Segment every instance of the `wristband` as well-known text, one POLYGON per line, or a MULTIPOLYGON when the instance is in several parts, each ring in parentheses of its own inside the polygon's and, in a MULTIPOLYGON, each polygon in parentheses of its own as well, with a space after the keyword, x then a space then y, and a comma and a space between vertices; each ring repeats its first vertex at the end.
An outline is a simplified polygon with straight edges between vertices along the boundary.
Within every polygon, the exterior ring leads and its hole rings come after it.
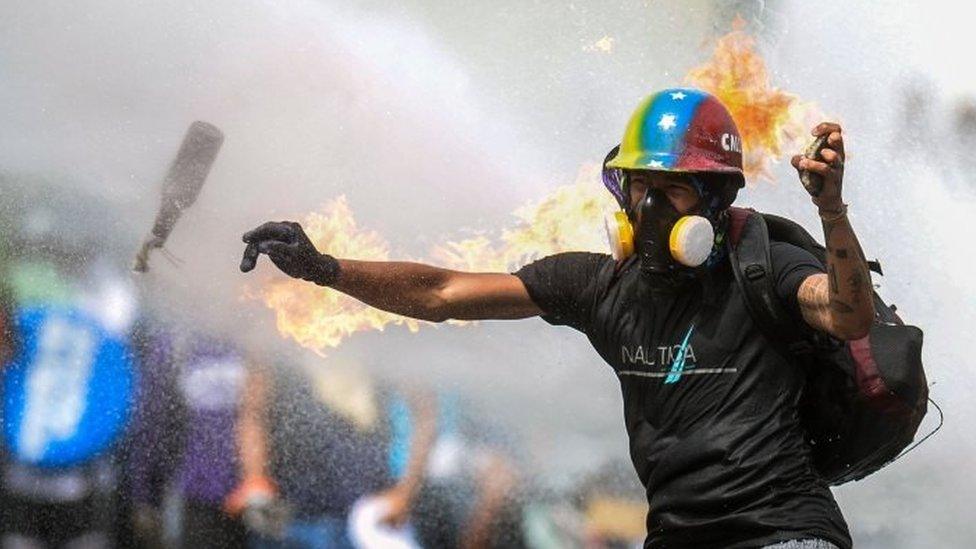
POLYGON ((321 254, 317 272, 312 282, 320 286, 328 287, 335 283, 338 279, 340 274, 340 266, 338 260, 333 256, 326 254, 321 254))
POLYGON ((848 208, 848 204, 842 204, 840 208, 835 210, 830 210, 826 211, 820 210, 818 213, 820 217, 823 222, 828 223, 834 222, 839 220, 847 215, 848 208))

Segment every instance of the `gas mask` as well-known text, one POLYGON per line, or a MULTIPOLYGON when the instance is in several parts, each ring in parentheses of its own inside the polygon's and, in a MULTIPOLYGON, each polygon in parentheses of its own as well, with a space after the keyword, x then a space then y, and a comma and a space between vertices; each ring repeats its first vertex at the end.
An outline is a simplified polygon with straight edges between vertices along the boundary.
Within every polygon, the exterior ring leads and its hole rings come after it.
POLYGON ((650 188, 638 205, 640 216, 630 215, 623 211, 614 212, 606 217, 606 226, 609 243, 615 259, 621 261, 637 253, 640 259, 641 271, 648 275, 667 275, 673 273, 678 266, 693 268, 703 265, 712 253, 716 234, 710 220, 698 215, 682 215, 673 206, 662 190, 650 188), (635 233, 633 222, 640 219, 640 225, 635 233))

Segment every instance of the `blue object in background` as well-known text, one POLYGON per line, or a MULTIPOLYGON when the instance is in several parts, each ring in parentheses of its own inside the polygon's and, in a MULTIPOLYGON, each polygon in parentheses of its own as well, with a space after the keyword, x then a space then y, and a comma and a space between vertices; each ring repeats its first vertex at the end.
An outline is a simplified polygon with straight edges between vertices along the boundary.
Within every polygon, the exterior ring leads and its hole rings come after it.
MULTIPOLYGON (((400 479, 405 475, 409 462, 415 419, 406 398, 399 394, 395 394, 391 399, 388 409, 388 414, 390 425, 390 442, 387 462, 391 476, 395 479, 400 479)), ((437 392, 437 440, 445 437, 458 435, 460 419, 460 400, 457 394, 449 392, 437 392)))
POLYGON ((22 344, 18 355, 4 368, 2 385, 4 442, 10 455, 21 463, 52 468, 80 465, 110 449, 119 440, 129 421, 135 397, 135 364, 127 342, 119 336, 109 333, 90 315, 68 307, 34 306, 20 309, 15 317, 22 344))

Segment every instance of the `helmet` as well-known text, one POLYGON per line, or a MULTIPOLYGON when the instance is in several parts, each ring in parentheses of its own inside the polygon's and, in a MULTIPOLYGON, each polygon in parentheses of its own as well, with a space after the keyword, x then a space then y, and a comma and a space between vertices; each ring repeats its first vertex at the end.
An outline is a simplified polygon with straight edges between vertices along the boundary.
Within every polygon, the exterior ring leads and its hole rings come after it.
POLYGON ((739 188, 744 186, 742 166, 742 140, 730 113, 717 98, 703 91, 687 88, 672 88, 660 91, 645 98, 633 113, 627 125, 621 144, 607 158, 604 165, 604 183, 625 208, 626 197, 620 184, 620 170, 633 169, 679 172, 726 174, 731 177, 722 178, 726 183, 721 191, 723 208, 732 203, 739 188))

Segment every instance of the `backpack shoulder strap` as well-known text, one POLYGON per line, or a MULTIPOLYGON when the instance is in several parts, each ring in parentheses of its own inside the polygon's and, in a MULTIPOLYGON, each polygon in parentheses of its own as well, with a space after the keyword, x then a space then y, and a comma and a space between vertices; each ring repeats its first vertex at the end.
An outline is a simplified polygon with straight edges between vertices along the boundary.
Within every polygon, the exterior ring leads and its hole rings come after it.
POLYGON ((768 229, 762 215, 746 210, 730 207, 731 221, 729 247, 729 254, 735 279, 742 291, 747 308, 759 328, 775 344, 794 354, 809 350, 809 345, 799 333, 792 318, 776 293, 770 250, 770 242, 768 229))
POLYGON ((728 207, 729 219, 729 241, 733 247, 737 245, 741 237, 745 223, 750 216, 757 212, 750 208, 733 207, 728 207))

